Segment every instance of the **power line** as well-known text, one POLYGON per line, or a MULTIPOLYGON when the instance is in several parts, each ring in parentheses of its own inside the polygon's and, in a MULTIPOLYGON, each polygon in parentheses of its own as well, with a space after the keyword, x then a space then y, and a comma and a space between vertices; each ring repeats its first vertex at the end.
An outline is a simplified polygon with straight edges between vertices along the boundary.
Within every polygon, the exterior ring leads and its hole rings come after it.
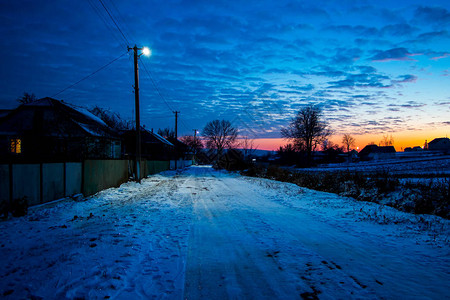
MULTIPOLYGON (((170 111, 172 112, 175 110, 169 104, 162 94, 155 81, 152 74, 147 68, 144 62, 142 60, 141 62, 143 67, 148 76, 152 83, 152 84, 156 91, 158 95, 163 101, 170 111)), ((127 43, 127 45, 131 45, 130 44, 127 38, 114 18, 102 0, 99 0, 99 1, 107 13, 122 36, 127 43)), ((113 6, 114 6, 120 17, 120 13, 112 1, 113 6)), ((182 125, 185 126, 185 124, 182 125)))
POLYGON ((52 98, 56 96, 69 89, 85 80, 98 72, 104 69, 119 59, 129 53, 127 52, 125 52, 118 57, 114 59, 105 65, 88 75, 71 85, 67 87, 55 94, 51 96, 52 98))
POLYGON ((108 22, 104 15, 102 15, 100 8, 96 7, 98 6, 93 3, 93 0, 87 0, 89 4, 93 10, 105 25, 108 30, 109 30, 116 41, 120 44, 124 41, 119 37, 114 29, 108 22))
MULTIPOLYGON (((163 96, 154 79, 152 74, 147 68, 143 61, 141 61, 142 65, 143 65, 144 69, 152 83, 152 84, 156 91, 159 96, 163 101, 169 109, 170 111, 174 111, 174 110, 163 96)), ((122 35, 129 46, 130 44, 128 40, 123 32, 107 8, 104 4, 102 0, 98 0, 102 5, 114 23, 116 27, 122 35)))
POLYGON ((113 0, 109 0, 112 5, 112 6, 116 13, 116 19, 120 25, 121 22, 123 26, 124 25, 125 25, 125 29, 127 29, 123 31, 129 33, 126 35, 130 38, 131 36, 131 40, 136 40, 133 35, 132 33, 131 35, 130 29, 127 25, 122 15, 115 4, 113 0))
POLYGON ((141 61, 145 71, 147 74, 159 96, 164 102, 169 109, 170 111, 174 111, 174 110, 168 103, 161 93, 151 73, 152 72, 149 72, 144 62, 142 61, 141 61))
POLYGON ((99 1, 105 10, 108 14, 115 25, 116 27, 119 31, 127 43, 127 45, 131 45, 130 44, 128 40, 122 31, 113 17, 107 8, 104 4, 102 0, 99 0, 99 1))

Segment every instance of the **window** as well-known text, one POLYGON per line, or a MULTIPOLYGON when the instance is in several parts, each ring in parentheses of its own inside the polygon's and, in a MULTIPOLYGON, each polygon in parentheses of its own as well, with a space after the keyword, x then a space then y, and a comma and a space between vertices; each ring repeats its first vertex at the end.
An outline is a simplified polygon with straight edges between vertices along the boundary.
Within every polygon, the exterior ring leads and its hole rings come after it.
POLYGON ((14 139, 10 139, 10 152, 13 153, 20 154, 21 152, 21 139, 17 138, 12 138, 14 139))

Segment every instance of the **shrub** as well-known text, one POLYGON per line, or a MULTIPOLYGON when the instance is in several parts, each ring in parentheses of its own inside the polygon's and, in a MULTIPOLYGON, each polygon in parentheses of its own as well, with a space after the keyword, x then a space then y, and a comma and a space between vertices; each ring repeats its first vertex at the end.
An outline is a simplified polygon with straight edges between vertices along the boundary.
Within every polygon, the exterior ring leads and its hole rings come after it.
POLYGON ((7 201, 1 201, 0 204, 0 218, 7 218, 8 216, 8 205, 7 201))
POLYGON ((14 217, 18 217, 25 216, 28 212, 28 203, 26 195, 25 197, 19 198, 20 199, 15 199, 11 204, 11 212, 14 217))

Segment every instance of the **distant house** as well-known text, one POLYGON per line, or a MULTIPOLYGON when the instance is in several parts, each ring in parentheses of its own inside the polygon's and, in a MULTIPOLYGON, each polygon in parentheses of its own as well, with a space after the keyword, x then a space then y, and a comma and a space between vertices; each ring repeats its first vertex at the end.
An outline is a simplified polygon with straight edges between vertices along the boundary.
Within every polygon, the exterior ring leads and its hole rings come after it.
POLYGON ((357 162, 359 159, 359 155, 358 151, 357 151, 355 149, 351 150, 348 154, 347 152, 348 160, 350 162, 357 162))
MULTIPOLYGON (((174 145, 170 142, 158 134, 152 131, 149 131, 141 127, 141 157, 154 160, 166 160, 170 159, 174 150, 174 145)), ((124 148, 124 152, 125 156, 132 158, 136 156, 136 132, 133 128, 133 130, 128 130, 121 132, 121 137, 123 141, 124 148)))
POLYGON ((184 159, 189 160, 193 159, 193 153, 192 149, 189 148, 189 146, 177 139, 173 138, 168 138, 168 142, 169 141, 175 146, 175 150, 174 151, 175 156, 174 158, 180 159, 184 159))
POLYGON ((359 153, 359 156, 361 160, 379 160, 390 159, 395 158, 396 149, 392 146, 382 146, 372 145, 368 145, 362 149, 359 153))
POLYGON ((76 107, 58 100, 46 97, 33 102, 21 105, 0 119, 0 154, 3 160, 9 161, 14 160, 79 160, 85 158, 119 158, 121 154, 121 142, 118 134, 98 118, 84 109, 76 107))
POLYGON ((407 147, 402 151, 407 152, 418 152, 423 151, 423 148, 420 146, 413 146, 415 147, 410 148, 412 147, 407 147))
POLYGON ((428 143, 428 150, 433 151, 435 151, 450 152, 450 139, 446 137, 444 138, 437 138, 428 143))

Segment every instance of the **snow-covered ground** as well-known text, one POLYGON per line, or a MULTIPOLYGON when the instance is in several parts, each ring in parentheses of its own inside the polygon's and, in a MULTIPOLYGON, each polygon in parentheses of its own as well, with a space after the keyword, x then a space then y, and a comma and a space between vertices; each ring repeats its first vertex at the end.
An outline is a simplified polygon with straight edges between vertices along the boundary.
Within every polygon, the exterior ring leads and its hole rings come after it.
POLYGON ((118 188, 106 190, 82 202, 65 201, 32 209, 28 216, 0 222, 0 298, 11 299, 167 299, 426 299, 444 299, 450 289, 450 221, 432 216, 416 216, 372 203, 359 202, 331 194, 304 189, 292 184, 216 171, 208 167, 192 167, 180 173, 169 172, 149 177, 140 184, 127 183, 118 188))
POLYGON ((365 162, 349 163, 330 164, 312 168, 304 169, 295 169, 296 171, 303 172, 325 172, 353 171, 362 172, 382 172, 387 171, 392 174, 403 175, 411 175, 412 177, 428 175, 434 176, 439 175, 443 177, 450 177, 450 155, 443 155, 435 156, 426 156, 410 158, 399 158, 383 160, 378 160, 365 162))

